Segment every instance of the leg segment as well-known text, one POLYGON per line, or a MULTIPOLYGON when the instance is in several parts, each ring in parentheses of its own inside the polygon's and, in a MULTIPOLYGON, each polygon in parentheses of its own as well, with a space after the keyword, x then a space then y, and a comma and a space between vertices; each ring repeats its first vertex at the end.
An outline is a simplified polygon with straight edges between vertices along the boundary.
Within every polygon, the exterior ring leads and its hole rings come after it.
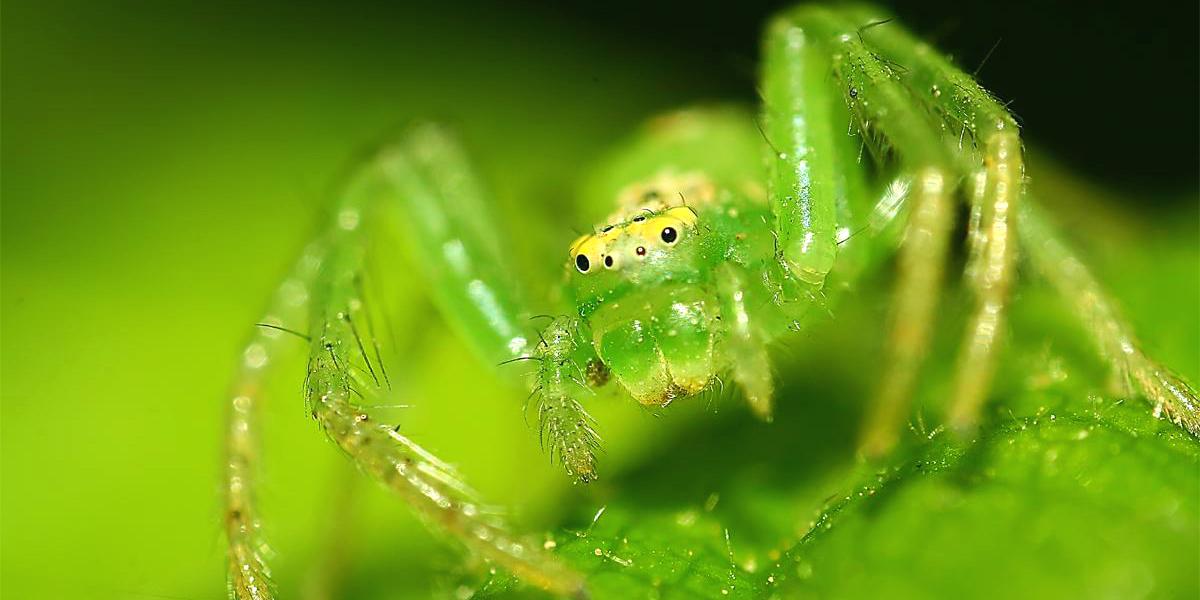
POLYGON ((498 362, 522 355, 529 346, 523 331, 522 303, 519 284, 504 262, 504 246, 487 198, 473 176, 463 153, 444 131, 431 124, 413 128, 402 141, 380 153, 378 164, 382 177, 372 184, 380 186, 378 193, 399 211, 413 259, 432 289, 435 301, 456 332, 471 342, 478 355, 488 361, 498 362))
MULTIPOLYGON (((255 495, 258 464, 258 417, 265 367, 280 354, 283 345, 295 342, 278 329, 259 326, 243 351, 241 364, 232 386, 227 422, 225 485, 225 526, 228 543, 228 587, 230 596, 239 600, 266 600, 276 597, 266 560, 267 546, 261 535, 255 495)), ((281 326, 286 323, 303 322, 307 308, 308 290, 315 279, 325 247, 318 242, 310 245, 289 276, 279 288, 260 322, 267 325, 281 326)))
POLYGON ((503 244, 487 200, 472 176, 462 151, 438 128, 428 125, 415 129, 402 143, 381 155, 380 162, 387 194, 395 200, 416 260, 433 289, 436 303, 455 330, 472 342, 479 356, 494 363, 517 359, 535 360, 540 364, 536 373, 540 440, 553 459, 561 459, 569 474, 585 482, 595 477, 595 452, 599 443, 590 418, 577 398, 590 392, 583 384, 584 367, 593 356, 572 322, 558 319, 542 336, 542 341, 531 346, 518 324, 528 320, 520 297, 518 280, 504 261, 503 244))
POLYGON ((768 192, 785 267, 801 281, 819 288, 833 266, 837 248, 835 207, 837 194, 839 173, 857 170, 844 163, 835 143, 836 136, 843 135, 833 117, 835 103, 840 101, 827 84, 830 68, 828 54, 806 30, 785 17, 774 20, 768 27, 763 54, 763 125, 773 154, 768 182, 768 192))
POLYGON ((831 286, 845 285, 854 279, 869 258, 862 243, 843 244, 859 229, 870 210, 869 199, 872 195, 860 164, 860 139, 846 130, 852 118, 837 88, 829 85, 832 66, 830 53, 811 32, 799 26, 791 14, 784 14, 770 22, 764 37, 762 79, 763 112, 761 118, 769 152, 768 188, 781 267, 805 287, 828 291, 831 286))
POLYGON ((1023 159, 1017 123, 1003 106, 968 75, 957 68, 926 44, 916 39, 901 27, 884 23, 887 18, 871 9, 855 8, 847 11, 853 22, 868 28, 861 33, 871 48, 886 60, 903 66, 905 73, 902 78, 913 96, 934 109, 958 136, 978 149, 983 166, 976 171, 971 192, 971 256, 967 270, 967 281, 977 301, 961 349, 950 411, 950 424, 962 433, 973 429, 993 375, 1000 330, 1003 326, 1009 292, 1014 279, 1016 244, 1013 227, 1023 189, 1023 159))
POLYGON ((599 438, 594 429, 594 423, 577 398, 583 394, 591 394, 590 387, 602 385, 607 379, 607 372, 593 370, 580 365, 596 365, 598 369, 603 369, 590 344, 579 330, 578 320, 561 317, 554 320, 541 335, 542 339, 531 354, 538 362, 536 376, 537 386, 533 393, 538 396, 537 412, 540 443, 553 460, 560 460, 569 474, 581 482, 587 482, 596 478, 595 455, 599 447, 599 438))
POLYGON ((928 348, 939 295, 953 213, 950 184, 940 172, 931 170, 916 176, 911 192, 913 207, 905 232, 905 238, 898 257, 898 276, 894 295, 888 346, 888 361, 880 387, 866 424, 860 446, 865 453, 876 456, 887 452, 896 442, 898 430, 907 416, 916 378, 928 348))
POLYGON ((773 382, 764 334, 752 324, 747 307, 747 283, 730 262, 721 267, 717 277, 721 301, 721 313, 728 329, 727 341, 730 355, 737 357, 733 365, 733 378, 741 387, 752 410, 758 417, 769 422, 772 418, 773 382))
POLYGON ((1140 348, 1127 324, 1120 319, 1115 308, 1098 283, 1050 224, 1032 198, 1028 197, 1020 210, 1021 226, 1019 232, 1023 246, 1031 263, 1055 288, 1070 305, 1092 337, 1102 357, 1106 359, 1129 391, 1139 390, 1153 406, 1155 416, 1163 415, 1195 436, 1200 436, 1200 402, 1195 391, 1184 381, 1145 355, 1140 348))

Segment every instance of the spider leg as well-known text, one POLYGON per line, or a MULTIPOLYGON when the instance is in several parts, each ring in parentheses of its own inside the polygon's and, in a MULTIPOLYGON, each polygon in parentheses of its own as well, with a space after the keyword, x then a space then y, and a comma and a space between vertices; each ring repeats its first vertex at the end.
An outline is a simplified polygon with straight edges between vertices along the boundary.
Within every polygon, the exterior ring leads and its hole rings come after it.
MULTIPOLYGON (((401 432, 399 427, 375 422, 362 401, 382 395, 398 374, 385 370, 374 332, 372 313, 379 315, 378 298, 366 293, 372 282, 367 259, 378 228, 370 228, 393 210, 412 228, 408 236, 417 252, 434 249, 429 255, 416 254, 428 272, 435 302, 480 353, 490 358, 510 358, 529 349, 518 328, 515 286, 498 265, 498 240, 488 232, 486 205, 456 146, 433 126, 419 126, 385 148, 353 175, 338 200, 331 222, 311 246, 264 323, 303 322, 297 312, 308 308, 310 353, 304 389, 309 410, 327 436, 349 456, 357 467, 391 489, 430 523, 451 534, 475 552, 502 565, 524 581, 557 594, 583 594, 582 578, 537 546, 510 534, 503 520, 479 501, 477 496, 448 465, 401 432), (288 292, 298 290, 299 305, 288 292)), ((230 424, 228 485, 231 588, 238 598, 268 598, 260 584, 267 572, 256 542, 256 523, 252 512, 253 430, 252 406, 258 375, 268 356, 259 337, 282 332, 261 327, 246 354, 248 368, 237 380, 230 424)))
POLYGON ((913 206, 897 261, 898 276, 895 286, 888 344, 888 361, 860 442, 862 450, 871 456, 887 452, 895 443, 899 429, 908 413, 917 376, 928 349, 937 307, 953 213, 952 189, 944 171, 935 168, 917 174, 911 199, 913 206))
POLYGON ((604 384, 596 379, 597 375, 583 372, 578 365, 599 364, 592 346, 580 333, 578 320, 568 317, 560 317, 553 320, 541 334, 543 340, 532 352, 538 364, 535 372, 539 441, 552 460, 559 460, 571 476, 584 483, 596 478, 595 456, 600 446, 600 439, 594 428, 594 421, 581 405, 580 397, 592 394, 591 387, 604 384))
POLYGON ((1109 364, 1129 391, 1139 390, 1152 405, 1155 416, 1164 416, 1193 435, 1200 436, 1200 401, 1195 390, 1185 381, 1144 354, 1129 325, 1121 319, 1113 303, 1083 263, 1063 240, 1032 197, 1027 197, 1020 210, 1021 227, 1018 231, 1027 259, 1072 308, 1090 334, 1101 355, 1109 364))
MULTIPOLYGON (((231 596, 243 600, 266 600, 276 596, 267 562, 269 551, 261 532, 255 494, 258 473, 259 405, 262 399, 262 386, 266 367, 280 355, 287 345, 296 342, 281 330, 269 327, 256 327, 242 354, 242 360, 232 385, 226 423, 225 508, 225 530, 228 542, 228 588, 231 596)), ((315 279, 325 249, 323 244, 314 241, 306 250, 289 275, 275 293, 260 323, 276 326, 303 321, 308 307, 308 291, 315 279)))
POLYGON ((929 114, 911 96, 891 66, 865 47, 854 24, 826 8, 806 6, 785 14, 785 18, 823 46, 832 58, 833 77, 843 91, 845 101, 864 135, 878 136, 878 143, 897 157, 901 171, 909 177, 908 201, 912 206, 898 258, 898 273, 888 339, 888 361, 862 436, 861 447, 869 454, 885 453, 895 442, 902 421, 907 414, 916 379, 928 349, 937 306, 953 214, 953 198, 961 167, 929 114))
POLYGON ((1006 108, 969 76, 932 49, 899 26, 887 23, 888 17, 858 6, 846 10, 853 22, 865 25, 861 33, 873 51, 891 63, 902 64, 905 70, 903 80, 913 95, 942 117, 951 132, 958 132, 978 148, 983 167, 975 168, 970 195, 970 253, 966 274, 967 284, 976 299, 960 352, 949 414, 950 425, 964 434, 973 430, 993 377, 999 342, 1015 271, 1016 239, 1013 232, 1023 191, 1023 157, 1018 125, 1006 108))
POLYGON ((478 356, 494 364, 523 355, 531 347, 524 331, 527 322, 519 284, 505 260, 505 246, 487 196, 474 176, 464 153, 445 131, 434 125, 427 124, 412 128, 402 140, 379 153, 378 161, 380 193, 397 209, 407 243, 421 274, 432 291, 433 299, 454 330, 471 344, 478 356))
POLYGON ((457 332, 471 342, 479 356, 495 364, 515 359, 532 360, 538 364, 534 379, 538 398, 539 437, 553 460, 559 458, 572 476, 585 481, 595 477, 595 457, 600 441, 579 398, 592 392, 578 381, 583 368, 594 356, 574 321, 554 319, 539 335, 539 343, 531 344, 523 332, 530 313, 522 302, 518 280, 505 260, 503 240, 495 225, 489 201, 471 174, 466 157, 448 135, 433 125, 414 129, 402 144, 381 155, 381 169, 409 227, 406 236, 443 315, 457 332))
MULTIPOLYGON (((505 262, 504 247, 489 202, 462 151, 445 131, 434 125, 419 125, 377 154, 376 160, 351 187, 350 195, 361 192, 382 210, 395 209, 415 264, 420 268, 435 303, 452 328, 486 360, 496 363, 534 352, 523 331, 527 321, 518 281, 505 262)), ((397 428, 369 423, 344 392, 349 370, 340 366, 369 361, 351 323, 337 323, 336 307, 362 305, 359 289, 349 285, 363 270, 362 249, 353 243, 357 230, 342 228, 333 234, 352 239, 331 245, 340 251, 325 262, 327 299, 315 301, 308 395, 315 416, 333 440, 363 468, 397 492, 427 518, 453 534, 477 552, 501 564, 524 581, 558 594, 583 594, 583 579, 539 548, 508 533, 504 522, 481 506, 473 493, 451 468, 401 434, 397 428), (335 352, 319 352, 321 345, 334 348, 335 352)), ((583 414, 577 403, 571 407, 583 414)))
POLYGON ((773 383, 765 337, 760 327, 753 322, 747 307, 748 283, 733 264, 727 263, 719 269, 717 277, 721 301, 721 312, 728 325, 727 343, 731 354, 737 357, 732 366, 732 376, 743 391, 747 402, 756 416, 768 422, 772 419, 773 383))
POLYGON ((837 251, 836 227, 838 198, 856 191, 847 189, 847 181, 853 183, 860 170, 839 147, 848 141, 839 121, 840 99, 829 89, 830 57, 824 47, 787 14, 768 24, 763 51, 762 95, 763 99, 763 132, 773 155, 769 161, 768 189, 781 263, 789 273, 804 283, 819 289, 833 267, 837 251))
POLYGON ((979 215, 972 228, 972 251, 966 273, 968 284, 976 300, 960 352, 949 416, 950 426, 961 433, 968 433, 974 430, 993 377, 1001 332, 1015 275, 1016 240, 1012 231, 1016 219, 1015 208, 1021 195, 1020 188, 1020 156, 1019 144, 1014 137, 989 141, 986 152, 996 156, 977 175, 974 185, 984 189, 972 195, 972 215, 979 215), (1015 154, 1015 160, 1007 160, 1015 154))

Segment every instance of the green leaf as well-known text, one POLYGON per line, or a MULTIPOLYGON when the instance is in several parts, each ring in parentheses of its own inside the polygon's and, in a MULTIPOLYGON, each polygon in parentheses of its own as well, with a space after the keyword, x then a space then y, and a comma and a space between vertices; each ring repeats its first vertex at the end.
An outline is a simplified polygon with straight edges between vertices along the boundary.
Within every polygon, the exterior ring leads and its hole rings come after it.
MULTIPOLYGON (((1154 419, 1140 402, 1077 396, 1065 389, 1027 392, 1020 400, 1034 409, 1020 413, 999 410, 975 443, 962 444, 943 432, 911 443, 884 465, 840 465, 840 482, 802 483, 809 468, 799 466, 799 482, 786 481, 786 472, 807 456, 802 452, 777 457, 784 465, 765 464, 763 448, 748 448, 741 473, 717 455, 752 439, 759 428, 743 422, 709 453, 691 444, 723 434, 717 426, 677 447, 689 456, 652 466, 623 480, 625 486, 590 522, 585 515, 550 536, 561 556, 587 574, 595 598, 640 597, 675 598, 710 597, 893 597, 1101 597, 1190 596, 1196 589, 1194 570, 1200 526, 1197 477, 1200 455, 1195 441, 1169 423, 1154 419), (821 505, 812 490, 826 488, 834 494, 818 511, 789 525, 800 507, 821 505), (720 486, 713 471, 727 475, 728 483, 703 498, 698 480, 720 486)), ((767 436, 768 447, 784 436, 767 436)))

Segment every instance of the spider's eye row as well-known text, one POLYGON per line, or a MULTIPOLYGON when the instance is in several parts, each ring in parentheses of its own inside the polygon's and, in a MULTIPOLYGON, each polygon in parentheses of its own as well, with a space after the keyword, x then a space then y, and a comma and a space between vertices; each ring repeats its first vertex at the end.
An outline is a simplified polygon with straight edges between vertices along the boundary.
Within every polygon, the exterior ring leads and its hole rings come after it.
POLYGON ((590 262, 586 255, 582 254, 578 254, 576 257, 575 262, 578 271, 582 273, 586 273, 590 268, 590 262))
POLYGON ((678 236, 678 232, 672 227, 667 227, 662 230, 661 235, 661 239, 667 244, 673 244, 677 240, 678 236))

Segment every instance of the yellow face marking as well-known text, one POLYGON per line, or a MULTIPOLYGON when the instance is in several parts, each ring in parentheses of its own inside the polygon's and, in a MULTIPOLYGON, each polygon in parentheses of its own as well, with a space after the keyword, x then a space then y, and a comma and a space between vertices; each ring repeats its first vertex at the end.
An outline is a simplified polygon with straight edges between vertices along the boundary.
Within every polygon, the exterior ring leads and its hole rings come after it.
POLYGON ((644 258, 652 248, 662 248, 673 245, 689 230, 694 229, 697 218, 692 207, 706 205, 714 201, 716 193, 715 185, 701 173, 676 174, 667 170, 648 180, 630 185, 617 194, 618 210, 608 219, 610 224, 598 233, 582 236, 570 245, 570 254, 578 272, 587 273, 597 269, 617 269, 628 260, 638 260, 644 258), (664 232, 668 227, 675 229, 670 241, 664 240, 664 232), (618 241, 622 249, 627 247, 629 256, 618 256, 618 241))
POLYGON ((692 208, 680 205, 666 208, 658 212, 641 212, 625 222, 609 226, 599 233, 582 236, 571 244, 570 253, 578 271, 586 273, 598 268, 619 269, 627 260, 639 260, 645 257, 651 248, 662 248, 674 245, 683 236, 695 228, 697 217, 692 208), (617 256, 617 241, 624 248, 632 248, 628 256, 617 256))

